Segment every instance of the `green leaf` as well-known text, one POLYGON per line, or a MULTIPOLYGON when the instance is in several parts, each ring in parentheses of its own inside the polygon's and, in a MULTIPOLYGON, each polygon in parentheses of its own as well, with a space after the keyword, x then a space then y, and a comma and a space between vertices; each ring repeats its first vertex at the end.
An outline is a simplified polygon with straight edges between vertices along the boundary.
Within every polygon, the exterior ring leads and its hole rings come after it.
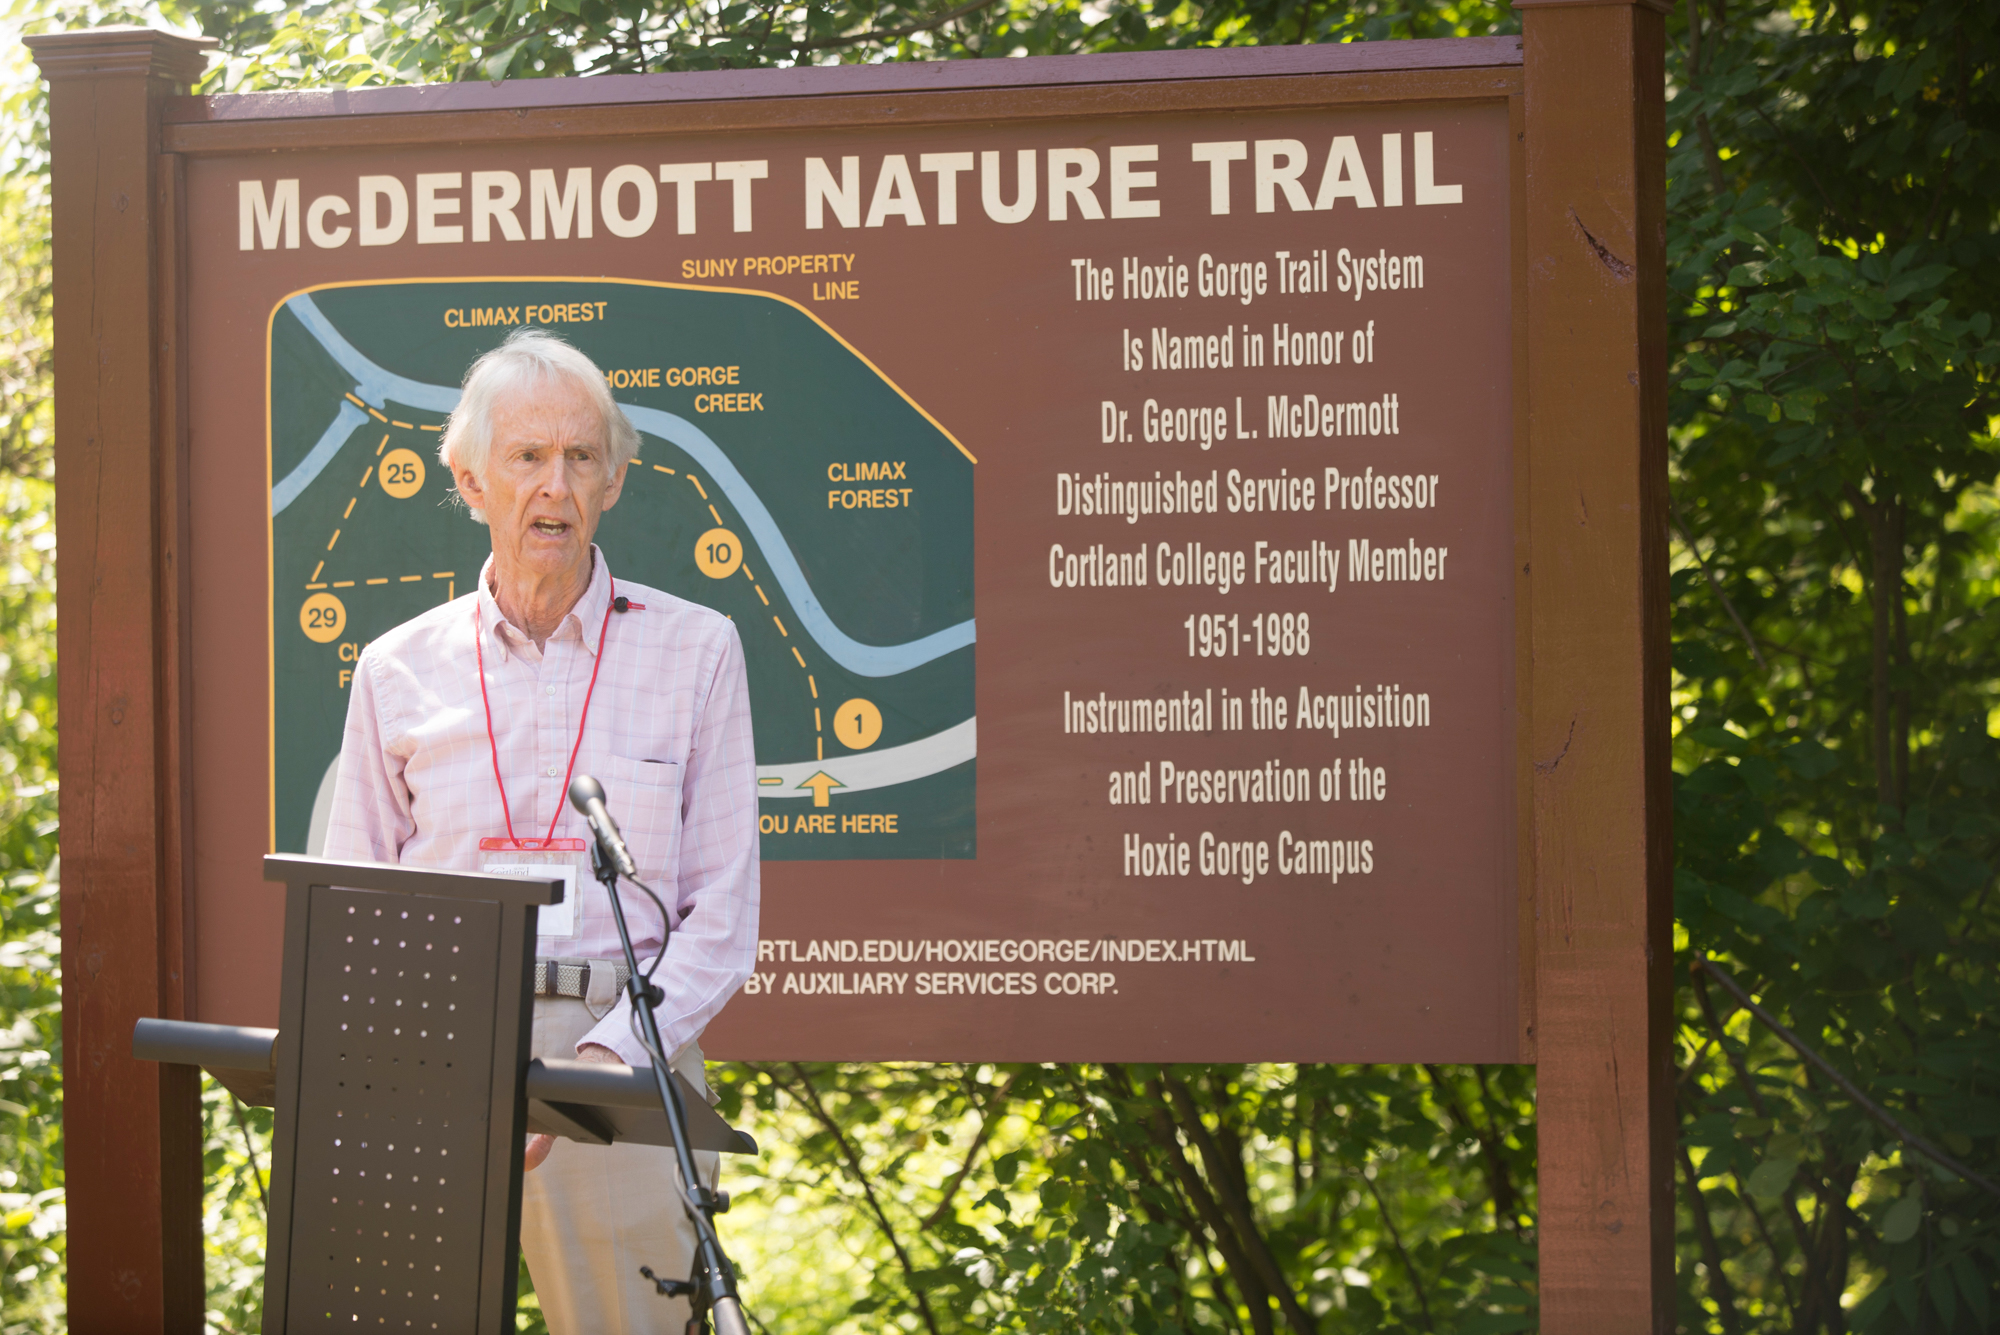
POLYGON ((1892 1292, 1887 1285, 1876 1289, 1854 1308, 1850 1320, 1851 1327, 1864 1332, 1871 1329, 1878 1318, 1887 1308, 1892 1299, 1892 1292))
POLYGON ((1798 1159, 1778 1157, 1765 1160, 1751 1173, 1745 1185, 1750 1195, 1759 1200, 1769 1201, 1779 1199, 1790 1185, 1799 1168, 1798 1159))
POLYGON ((1944 1329, 1948 1330, 1952 1327, 1956 1313, 1957 1297, 1953 1278, 1948 1268, 1942 1265, 1934 1265, 1930 1270, 1928 1287, 1931 1298, 1942 1319, 1944 1329))
POLYGON ((1913 1191, 1901 1198, 1889 1209, 1883 1219, 1880 1232, 1883 1241, 1892 1244, 1904 1243, 1914 1237, 1920 1225, 1923 1214, 1923 1204, 1921 1194, 1913 1191))
POLYGON ((528 39, 524 38, 504 48, 487 59, 483 64, 488 79, 496 83, 505 79, 515 58, 526 44, 528 39))
POLYGON ((1807 739, 1802 739, 1782 748, 1780 753, 1790 767, 1802 778, 1814 780, 1824 777, 1838 767, 1839 759, 1838 754, 1818 742, 1807 739))
POLYGON ((1951 1260, 1951 1271, 1968 1306, 1975 1315, 1982 1328, 1989 1325, 1991 1316, 1990 1293, 1990 1282, 1981 1272, 1970 1256, 1962 1253, 1951 1260))

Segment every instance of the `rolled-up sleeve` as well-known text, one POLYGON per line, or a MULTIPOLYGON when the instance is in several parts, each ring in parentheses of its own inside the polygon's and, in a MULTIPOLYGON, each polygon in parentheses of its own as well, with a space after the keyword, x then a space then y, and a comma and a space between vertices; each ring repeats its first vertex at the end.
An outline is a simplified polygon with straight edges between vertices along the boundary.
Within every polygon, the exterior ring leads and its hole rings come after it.
MULTIPOLYGON (((654 979, 665 995, 656 1012, 665 1052, 670 1057, 698 1035, 748 977, 755 964, 760 903, 757 783, 748 683, 742 647, 733 625, 724 621, 704 679, 681 791, 682 840, 669 909, 676 924, 654 979)), ((633 1066, 651 1062, 632 1032, 629 999, 623 999, 578 1044, 602 1044, 633 1066)))

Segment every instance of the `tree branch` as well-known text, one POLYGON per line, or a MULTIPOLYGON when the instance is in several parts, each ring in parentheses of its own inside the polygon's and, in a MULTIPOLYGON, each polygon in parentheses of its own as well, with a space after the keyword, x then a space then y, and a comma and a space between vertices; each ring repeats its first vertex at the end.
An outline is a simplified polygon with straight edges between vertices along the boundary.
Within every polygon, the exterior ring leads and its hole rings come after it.
POLYGON ((1676 1148, 1685 1185, 1685 1193, 1708 1274, 1708 1286, 1716 1304, 1725 1335, 1739 1335, 1740 1323, 1730 1285, 1723 1268, 1722 1258, 1706 1203, 1700 1191, 1699 1177, 1684 1142, 1676 1136, 1676 1148))
POLYGON ((1768 672, 1770 668, 1749 628, 1724 591, 1719 580, 1702 556, 1695 541, 1684 524, 1676 503, 1670 495, 1669 503, 1672 522, 1713 591, 1739 632, 1761 670, 1768 672))
POLYGON ((1690 969, 1698 976, 1705 972, 1732 994, 1746 1010, 1829 1079, 1874 1120, 1911 1149, 1998 1199, 2000 1195, 2000 1186, 1957 1161, 1944 1151, 1910 1129, 1861 1090, 1856 1084, 1752 999, 1730 975, 1705 957, 1697 957, 1690 969))
POLYGON ((1807 1331, 1816 1331, 1823 1325, 1834 1335, 1847 1330, 1841 1299, 1846 1283, 1847 1259, 1847 1223, 1845 1203, 1859 1170, 1857 1165, 1845 1165, 1822 1182, 1818 1191, 1817 1236, 1812 1251, 1808 1254, 1801 1284, 1805 1295, 1796 1324, 1807 1331))
POLYGON ((1785 1267, 1784 1259, 1764 1218, 1747 1189, 1747 1184, 1741 1175, 1732 1170, 1738 1200, 1745 1208, 1771 1257, 1770 1273, 1775 1277, 1789 1312, 1796 1318, 1799 1303, 1793 1292, 1790 1277, 1785 1267))
POLYGON ((1201 1154, 1210 1181, 1219 1187, 1218 1195, 1263 1283, 1278 1300, 1288 1323, 1298 1335, 1316 1335, 1316 1325, 1303 1309, 1254 1220, 1242 1178, 1242 1164, 1240 1154, 1230 1161, 1202 1119, 1184 1083, 1165 1073, 1153 1084, 1156 1090, 1163 1090, 1182 1128, 1201 1154))
POLYGON ((1724 1041, 1726 1032, 1708 994, 1698 968, 1692 971, 1697 1002, 1720 1048, 1746 1092, 1753 1110, 1759 1118, 1768 1119, 1768 1113, 1751 1075, 1741 1057, 1724 1041))
POLYGON ((1302 1151, 1306 1136, 1312 1125, 1312 1099, 1304 1088, 1304 1080, 1309 1067, 1303 1063, 1295 1067, 1291 1127, 1289 1136, 1294 1208, 1302 1210, 1308 1193, 1308 1178, 1307 1163, 1302 1151))
POLYGON ((1709 1052, 1717 1043, 1712 1035, 1706 1039, 1702 1048, 1683 1069, 1676 1082, 1677 1087, 1683 1085, 1699 1071, 1709 1052))
POLYGON ((1455 1093, 1434 1064, 1425 1064, 1423 1068, 1452 1121, 1464 1132, 1472 1135, 1479 1146, 1496 1224, 1505 1227, 1519 1235, 1519 1220, 1516 1213, 1516 1193, 1495 1137, 1487 1127, 1477 1123, 1466 1111, 1455 1093))
POLYGON ((1156 1105, 1148 1116, 1147 1131, 1168 1161, 1182 1191, 1198 1213, 1223 1256, 1226 1267, 1240 1289, 1256 1335, 1275 1335, 1270 1309, 1270 1299, 1254 1267, 1248 1261, 1220 1204, 1182 1151, 1171 1121, 1163 1106, 1156 1105))
POLYGON ((1162 1098, 1150 1088, 1135 1085, 1122 1066, 1108 1063, 1103 1068, 1145 1111, 1142 1122, 1147 1134, 1163 1156, 1181 1192, 1201 1218, 1242 1295, 1256 1335, 1274 1335, 1268 1295, 1246 1257, 1222 1209, 1207 1185, 1185 1156, 1162 1098))
POLYGON ((269 1206, 266 1187, 258 1162, 255 1143, 245 1115, 243 1105, 232 1091, 230 1095, 232 1115, 242 1135, 245 1145, 247 1162, 251 1178, 256 1187, 261 1207, 268 1220, 269 1206))
POLYGON ((1830 216, 1838 221, 1838 225, 1843 227, 1847 225, 1810 163, 1791 143, 1785 134, 1759 103, 1753 101, 1749 104, 1755 113, 1769 127, 1782 149, 1799 163, 1822 200, 1830 216))
MULTIPOLYGON (((1240 1335, 1243 1326, 1237 1317, 1236 1306, 1237 1299, 1228 1292, 1227 1281, 1232 1277, 1229 1273, 1217 1267, 1213 1252, 1206 1246, 1196 1245, 1193 1249, 1208 1275, 1211 1288, 1211 1305, 1223 1314, 1230 1330, 1240 1335)), ((1181 1184, 1171 1179, 1159 1180, 1148 1168, 1148 1175, 1159 1181, 1160 1188, 1173 1204, 1173 1216, 1189 1239, 1200 1239, 1205 1231, 1181 1184)), ((1263 1317, 1261 1329, 1271 1331, 1267 1299, 1261 1298, 1263 1317)), ((1246 1309, 1251 1305, 1247 1293, 1243 1300, 1246 1309)))
MULTIPOLYGON (((1697 972, 1694 979, 1697 1000, 1727 1059, 1747 1093, 1753 1110, 1760 1119, 1769 1120, 1769 1114, 1743 1059, 1731 1049, 1725 1040, 1726 1032, 1714 1009, 1703 979, 1697 972)), ((1812 1248, 1811 1235, 1798 1209, 1789 1185, 1781 1198, 1802 1257, 1810 1255, 1812 1248)), ((1778 1263, 1777 1251, 1773 1245, 1774 1265, 1778 1263)))
POLYGON ((945 1219, 956 1194, 971 1171, 999 1116, 1003 1115, 1008 1100, 1022 1073, 1016 1071, 982 1111, 982 1122, 961 1166, 943 1189, 942 1198, 933 1212, 925 1218, 920 1227, 925 1230, 934 1228, 945 1219))
POLYGON ((934 31, 950 22, 989 7, 997 0, 968 0, 930 21, 893 29, 879 29, 859 34, 808 41, 794 44, 792 49, 799 51, 830 49, 879 41, 898 40, 921 33, 934 31))
POLYGON ((1435 1332, 1435 1327, 1430 1311, 1422 1280, 1402 1239, 1377 1183, 1364 1167, 1361 1176, 1375 1201, 1387 1232, 1416 1294, 1426 1330, 1435 1332))
POLYGON ((924 1292, 916 1283, 916 1268, 897 1235, 872 1187, 854 1147, 823 1106, 809 1075, 801 1063, 793 1061, 790 1065, 803 1091, 802 1102, 814 1118, 831 1136, 864 1195, 868 1206, 903 1270, 920 1315, 930 1335, 939 1335, 939 1329, 924 1292))

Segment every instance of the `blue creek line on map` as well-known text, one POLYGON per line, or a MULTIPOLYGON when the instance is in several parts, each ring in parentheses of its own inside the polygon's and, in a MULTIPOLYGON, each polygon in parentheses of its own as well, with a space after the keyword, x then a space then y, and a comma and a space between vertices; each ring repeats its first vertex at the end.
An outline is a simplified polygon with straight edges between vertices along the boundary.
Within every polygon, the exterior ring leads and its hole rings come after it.
MULTIPOLYGON (((857 676, 878 678, 902 674, 975 642, 975 622, 972 618, 900 645, 876 646, 857 641, 836 626, 817 598, 773 517, 753 489, 712 438, 688 420, 657 408, 620 404, 638 431, 675 445, 702 466, 740 514, 762 550, 765 564, 791 603, 808 634, 833 661, 857 676)), ((357 397, 384 409, 390 400, 429 412, 448 413, 457 405, 459 389, 413 381, 381 368, 356 349, 333 325, 307 294, 296 295, 285 304, 331 357, 357 382, 357 397)), ((325 469, 367 415, 345 400, 339 413, 306 456, 271 489, 271 514, 274 519, 325 469)))

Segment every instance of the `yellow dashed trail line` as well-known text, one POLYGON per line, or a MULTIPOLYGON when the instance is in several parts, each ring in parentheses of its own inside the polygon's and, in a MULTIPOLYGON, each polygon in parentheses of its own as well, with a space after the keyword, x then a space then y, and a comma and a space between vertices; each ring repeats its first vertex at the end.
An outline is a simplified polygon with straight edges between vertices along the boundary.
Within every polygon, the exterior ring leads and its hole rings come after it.
MULTIPOLYGON (((698 477, 691 472, 683 475, 692 485, 705 503, 716 527, 726 526, 698 477)), ((789 644, 794 659, 805 673, 812 699, 819 700, 816 683, 805 659, 796 644, 789 644)), ((745 562, 738 567, 750 582, 761 602, 768 608, 774 605, 745 562)), ((819 708, 815 706, 816 759, 824 760, 823 728, 819 708)), ((771 618, 783 639, 790 641, 789 633, 775 611, 771 618)), ((675 470, 659 464, 652 464, 652 468, 661 473, 675 477, 675 470)))
MULTIPOLYGON (((422 573, 391 576, 338 580, 328 583, 320 580, 327 561, 322 559, 316 566, 310 581, 304 586, 309 590, 340 589, 422 581, 427 577, 422 573)), ((389 425, 406 430, 441 431, 441 426, 426 425, 420 426, 391 419, 371 408, 351 392, 342 397, 389 425)), ((371 461, 367 466, 354 494, 342 514, 342 523, 352 517, 361 495, 366 493, 377 464, 371 461)), ((455 571, 431 572, 428 579, 448 581, 447 601, 455 598, 455 571)), ((380 458, 393 436, 385 432, 374 454, 380 458)), ((343 530, 336 527, 325 549, 331 553, 343 530)))
MULTIPOLYGON (((333 589, 422 582, 424 574, 370 577, 321 582, 326 562, 321 559, 306 587, 310 590, 333 589)), ((692 473, 680 474, 665 465, 651 464, 652 470, 670 477, 681 476, 691 483, 709 512, 716 527, 726 526, 700 479, 692 473)), ((343 397, 390 427, 440 433, 441 425, 416 425, 388 418, 350 393, 343 397)), ((351 518, 377 467, 371 460, 341 517, 343 522, 351 518)), ((819 696, 816 680, 797 644, 788 644, 795 661, 805 674, 811 698, 817 703, 819 696)), ((816 759, 824 760, 823 724, 820 707, 814 706, 816 759)), ((746 563, 739 567, 766 608, 774 605, 746 563)), ((431 572, 429 579, 448 581, 448 600, 455 597, 455 571, 431 572)), ((771 617, 782 638, 789 641, 790 635, 775 611, 771 617)), ((374 454, 381 458, 393 436, 385 432, 374 454)), ((336 527, 325 549, 331 553, 342 532, 336 527)), ((765 779, 759 782, 769 787, 782 781, 765 779)))

